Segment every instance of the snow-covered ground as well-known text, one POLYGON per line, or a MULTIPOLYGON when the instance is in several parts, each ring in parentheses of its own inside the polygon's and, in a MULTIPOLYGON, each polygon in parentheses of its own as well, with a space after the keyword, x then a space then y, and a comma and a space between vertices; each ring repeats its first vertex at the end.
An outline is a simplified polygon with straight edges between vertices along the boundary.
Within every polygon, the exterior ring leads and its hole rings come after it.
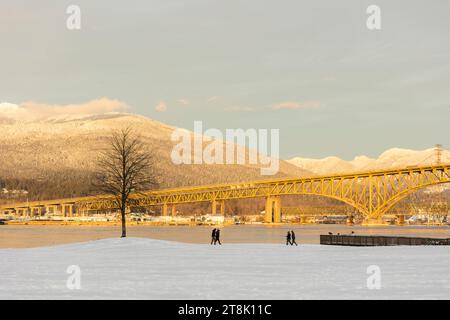
POLYGON ((380 299, 400 298, 415 299, 450 299, 450 251, 448 247, 393 247, 363 248, 304 245, 293 247, 271 244, 233 244, 218 246, 179 243, 137 238, 92 241, 85 243, 30 249, 0 249, 0 299, 95 299, 99 298, 138 299, 329 299, 333 298, 380 299), (79 266, 81 273, 81 290, 67 288, 67 280, 71 275, 66 273, 70 265, 79 266), (373 275, 367 273, 369 266, 379 266, 381 289, 371 289, 367 288, 367 279, 375 280, 373 275))

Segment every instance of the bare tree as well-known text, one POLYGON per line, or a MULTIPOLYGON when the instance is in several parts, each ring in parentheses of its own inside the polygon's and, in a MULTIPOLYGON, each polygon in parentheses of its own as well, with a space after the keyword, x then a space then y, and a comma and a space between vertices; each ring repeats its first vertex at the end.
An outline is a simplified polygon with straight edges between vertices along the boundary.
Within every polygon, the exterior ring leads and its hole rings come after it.
POLYGON ((98 161, 98 170, 94 184, 98 190, 104 194, 113 196, 118 208, 120 208, 122 225, 122 237, 126 237, 126 213, 131 194, 141 192, 157 186, 157 180, 154 168, 153 155, 150 153, 148 145, 144 144, 141 138, 130 127, 113 132, 108 141, 108 147, 101 154, 98 161))

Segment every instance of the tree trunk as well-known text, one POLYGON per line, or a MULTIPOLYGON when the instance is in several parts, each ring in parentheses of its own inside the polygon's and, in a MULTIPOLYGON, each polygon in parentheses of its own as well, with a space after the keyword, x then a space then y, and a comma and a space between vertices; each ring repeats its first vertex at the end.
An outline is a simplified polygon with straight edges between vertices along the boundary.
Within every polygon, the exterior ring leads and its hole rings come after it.
POLYGON ((122 231, 122 236, 120 237, 125 238, 126 236, 126 208, 124 205, 121 209, 122 231))

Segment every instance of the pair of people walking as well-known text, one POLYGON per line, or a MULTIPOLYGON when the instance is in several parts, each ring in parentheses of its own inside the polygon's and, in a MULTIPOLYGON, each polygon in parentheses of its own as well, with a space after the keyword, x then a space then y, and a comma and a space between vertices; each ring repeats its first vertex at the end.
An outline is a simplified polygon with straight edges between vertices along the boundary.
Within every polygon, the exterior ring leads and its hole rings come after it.
POLYGON ((212 230, 211 239, 211 245, 216 245, 218 243, 220 245, 221 245, 220 238, 220 229, 215 228, 212 230))
POLYGON ((287 232, 286 239, 286 245, 294 245, 295 243, 296 247, 298 244, 296 242, 296 236, 293 230, 291 230, 287 232))

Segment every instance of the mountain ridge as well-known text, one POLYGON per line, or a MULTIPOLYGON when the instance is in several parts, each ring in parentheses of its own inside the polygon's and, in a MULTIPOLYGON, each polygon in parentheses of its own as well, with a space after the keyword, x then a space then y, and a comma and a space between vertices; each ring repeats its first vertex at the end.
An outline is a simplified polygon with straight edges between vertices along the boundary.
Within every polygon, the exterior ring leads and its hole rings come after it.
POLYGON ((118 128, 131 126, 141 137, 156 159, 155 166, 160 178, 160 188, 182 187, 223 183, 230 183, 286 177, 310 176, 311 172, 281 160, 279 173, 274 176, 260 176, 260 165, 204 165, 174 165, 171 159, 171 151, 176 143, 171 140, 171 134, 177 128, 140 115, 125 113, 108 113, 91 115, 62 115, 31 121, 19 121, 0 123, 1 136, 0 141, 0 187, 28 190, 30 199, 39 199, 92 195, 95 191, 90 186, 93 175, 96 171, 96 161, 100 150, 105 148, 109 135, 118 128))
MULTIPOLYGON (((361 171, 379 170, 412 166, 428 165, 435 164, 437 160, 436 148, 431 148, 423 150, 419 150, 405 149, 396 147, 388 149, 383 152, 376 158, 371 158, 365 155, 356 156, 352 160, 347 161, 335 156, 331 156, 320 159, 305 158, 299 157, 295 157, 286 161, 299 167, 317 174, 323 174, 346 173, 361 171)), ((450 151, 446 150, 442 150, 441 155, 441 163, 450 163, 450 151)))

